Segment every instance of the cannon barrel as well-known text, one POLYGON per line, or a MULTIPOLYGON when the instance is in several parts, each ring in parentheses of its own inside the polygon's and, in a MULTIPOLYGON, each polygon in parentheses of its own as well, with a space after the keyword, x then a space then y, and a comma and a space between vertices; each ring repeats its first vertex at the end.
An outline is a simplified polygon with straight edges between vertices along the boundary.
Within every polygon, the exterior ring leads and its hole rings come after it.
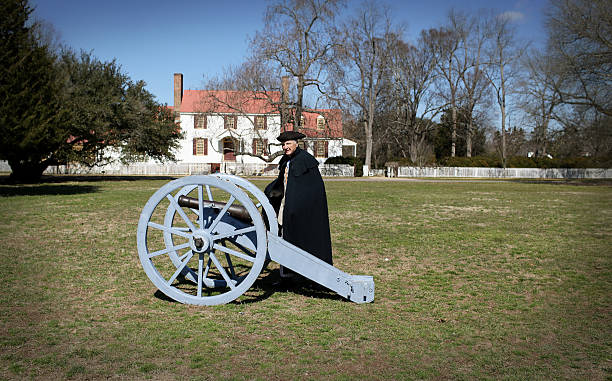
MULTIPOLYGON (((247 210, 244 206, 240 205, 231 205, 228 209, 228 214, 233 217, 244 222, 251 223, 253 222, 247 210)), ((194 209, 199 209, 199 204, 198 199, 191 197, 185 196, 183 195, 178 197, 178 204, 182 207, 186 207, 194 209)), ((223 209, 227 203, 218 201, 203 200, 203 207, 216 209, 219 211, 223 209)))

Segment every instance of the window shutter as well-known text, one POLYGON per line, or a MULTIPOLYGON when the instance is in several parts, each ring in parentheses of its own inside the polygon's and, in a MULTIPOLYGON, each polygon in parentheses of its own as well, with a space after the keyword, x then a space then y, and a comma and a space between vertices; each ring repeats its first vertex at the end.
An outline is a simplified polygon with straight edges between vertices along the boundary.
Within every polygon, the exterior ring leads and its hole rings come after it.
POLYGON ((323 157, 328 157, 329 155, 328 151, 329 147, 329 141, 325 141, 324 143, 325 145, 325 151, 324 155, 326 155, 323 157))
POLYGON ((196 144, 197 146, 197 140, 195 137, 193 140, 193 155, 196 155, 197 153, 196 144))
POLYGON ((202 114, 203 121, 202 124, 202 128, 205 129, 207 128, 207 114, 202 114))
POLYGON ((263 154, 266 155, 268 154, 268 139, 264 139, 264 141, 263 154))
POLYGON ((255 156, 257 153, 257 139, 253 139, 252 146, 252 152, 255 156))
POLYGON ((263 129, 267 129, 267 117, 264 115, 262 116, 263 120, 263 129))
POLYGON ((206 138, 203 139, 204 145, 204 155, 207 155, 208 153, 208 139, 206 138))

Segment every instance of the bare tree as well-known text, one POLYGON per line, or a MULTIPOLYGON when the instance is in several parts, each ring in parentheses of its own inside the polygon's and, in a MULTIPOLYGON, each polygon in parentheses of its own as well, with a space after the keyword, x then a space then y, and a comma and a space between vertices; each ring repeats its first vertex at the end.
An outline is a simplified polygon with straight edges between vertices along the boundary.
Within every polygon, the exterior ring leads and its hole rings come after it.
POLYGON ((507 163, 506 124, 508 115, 507 102, 509 95, 515 91, 515 85, 518 79, 519 71, 518 64, 525 48, 517 45, 515 34, 515 27, 512 23, 512 19, 503 14, 491 17, 490 21, 491 35, 487 49, 488 63, 487 78, 495 90, 496 98, 500 111, 501 128, 500 145, 500 153, 504 169, 507 163))
MULTIPOLYGON (((230 114, 234 116, 241 116, 240 121, 248 123, 250 128, 240 128, 234 124, 234 128, 226 128, 226 121, 222 124, 217 124, 219 131, 214 132, 218 134, 226 131, 233 142, 235 155, 243 155, 256 157, 266 162, 271 162, 277 157, 281 155, 282 151, 273 149, 274 144, 268 138, 267 132, 269 128, 281 128, 267 122, 268 118, 261 119, 262 116, 277 116, 284 110, 282 80, 277 76, 277 72, 256 60, 251 58, 239 66, 231 66, 225 69, 222 76, 209 79, 205 82, 205 90, 199 93, 197 109, 201 112, 196 122, 203 124, 207 122, 203 119, 217 115, 230 114), (245 142, 254 141, 252 145, 245 142), (256 145, 257 149, 251 146, 256 145)), ((222 152, 224 147, 213 147, 217 152, 222 152)), ((236 118, 232 123, 239 123, 236 118)))
POLYGON ((373 146, 373 129, 375 118, 377 101, 381 95, 389 68, 391 48, 398 38, 398 31, 394 30, 387 9, 381 8, 379 4, 371 1, 364 3, 356 15, 339 28, 336 33, 337 40, 333 65, 333 84, 334 94, 340 98, 344 98, 347 102, 355 107, 355 112, 359 115, 364 127, 366 147, 365 164, 370 169, 373 146))
POLYGON ((526 72, 526 77, 521 83, 521 106, 526 115, 527 120, 532 123, 533 129, 532 135, 535 146, 535 155, 542 157, 547 156, 550 130, 551 125, 557 117, 556 111, 561 105, 561 98, 556 90, 558 88, 563 87, 564 78, 551 60, 540 52, 533 50, 525 59, 524 65, 526 72))
POLYGON ((599 113, 612 117, 612 3, 608 0, 550 0, 550 9, 547 20, 549 36, 548 47, 550 58, 555 66, 559 68, 567 80, 561 83, 555 88, 562 102, 571 105, 580 105, 593 108, 599 113))
POLYGON ((442 109, 438 107, 432 87, 435 77, 436 61, 437 57, 435 53, 426 42, 428 38, 428 34, 433 32, 423 31, 415 46, 398 40, 393 48, 390 82, 391 93, 389 102, 396 115, 391 126, 395 133, 391 135, 397 145, 402 148, 404 140, 408 140, 408 154, 412 162, 423 166, 427 159, 427 154, 431 151, 426 140, 437 125, 432 120, 442 109))
POLYGON ((489 35, 483 18, 477 16, 470 19, 466 24, 465 28, 460 28, 461 36, 460 34, 462 51, 461 57, 463 61, 461 66, 464 70, 460 71, 461 77, 462 90, 461 98, 462 108, 466 113, 466 157, 472 157, 472 138, 473 138, 475 127, 474 121, 480 116, 476 114, 477 106, 482 105, 486 107, 489 84, 486 78, 484 68, 485 64, 484 59, 484 54, 485 44, 489 35))
MULTIPOLYGON (((325 80, 325 69, 330 61, 333 44, 330 29, 338 12, 342 5, 342 0, 276 0, 268 6, 264 20, 266 25, 264 30, 257 32, 250 41, 250 46, 254 59, 261 65, 271 65, 276 72, 295 78, 296 84, 295 100, 288 105, 293 111, 288 114, 288 122, 296 131, 299 127, 304 106, 305 88, 314 87, 322 91, 322 86, 325 80)), ((287 128, 284 120, 281 128, 287 128)))
POLYGON ((467 24, 467 20, 466 16, 451 9, 448 15, 448 24, 436 30, 430 31, 428 40, 437 56, 436 60, 439 82, 439 89, 438 94, 446 102, 446 106, 451 110, 451 156, 455 157, 456 153, 457 131, 457 111, 460 100, 460 92, 461 80, 468 68, 466 58, 462 56, 462 46, 465 42, 467 24))

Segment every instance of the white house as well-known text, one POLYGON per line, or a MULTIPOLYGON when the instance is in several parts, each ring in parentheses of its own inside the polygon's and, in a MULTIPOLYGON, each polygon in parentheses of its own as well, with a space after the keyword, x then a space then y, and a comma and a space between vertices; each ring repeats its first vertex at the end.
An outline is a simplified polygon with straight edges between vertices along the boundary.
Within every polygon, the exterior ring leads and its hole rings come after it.
MULTIPOLYGON (((257 156, 267 156, 281 150, 281 144, 275 139, 281 133, 281 119, 279 109, 281 102, 281 93, 277 91, 259 92, 249 92, 206 90, 183 90, 183 75, 177 72, 174 76, 174 108, 184 137, 176 153, 177 161, 185 163, 209 164, 212 172, 216 171, 225 163, 266 165, 266 161, 257 156)), ((322 163, 329 157, 345 155, 355 155, 356 143, 347 139, 343 139, 341 113, 339 109, 327 109, 314 112, 304 112, 299 130, 307 136, 301 144, 302 148, 307 150, 322 163)), ((279 155, 272 163, 277 163, 280 159, 279 155)), ((285 129, 293 128, 290 124, 285 129)))

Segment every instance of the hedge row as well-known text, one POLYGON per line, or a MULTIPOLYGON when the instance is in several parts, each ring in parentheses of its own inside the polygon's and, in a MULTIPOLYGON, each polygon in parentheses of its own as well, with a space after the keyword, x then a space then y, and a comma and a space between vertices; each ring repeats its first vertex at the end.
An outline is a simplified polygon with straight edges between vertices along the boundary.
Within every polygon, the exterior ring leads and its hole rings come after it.
MULTIPOLYGON (((601 168, 609 168, 611 163, 610 159, 583 157, 555 158, 514 156, 507 159, 507 168, 601 168)), ((493 156, 478 156, 470 158, 464 157, 451 157, 441 160, 440 165, 451 167, 502 167, 502 163, 500 158, 493 156)))
MULTIPOLYGON (((612 158, 575 157, 565 158, 532 158, 520 156, 514 156, 507 159, 507 168, 608 168, 612 167, 612 158)), ((428 165, 429 166, 464 167, 495 167, 499 168, 503 167, 500 157, 495 156, 477 156, 473 157, 450 157, 440 160, 439 163, 428 165)), ((362 173, 362 167, 364 162, 364 158, 346 157, 331 157, 326 160, 326 164, 347 164, 354 165, 357 171, 362 173)), ((401 166, 415 166, 408 158, 400 158, 391 161, 397 162, 401 166)))

